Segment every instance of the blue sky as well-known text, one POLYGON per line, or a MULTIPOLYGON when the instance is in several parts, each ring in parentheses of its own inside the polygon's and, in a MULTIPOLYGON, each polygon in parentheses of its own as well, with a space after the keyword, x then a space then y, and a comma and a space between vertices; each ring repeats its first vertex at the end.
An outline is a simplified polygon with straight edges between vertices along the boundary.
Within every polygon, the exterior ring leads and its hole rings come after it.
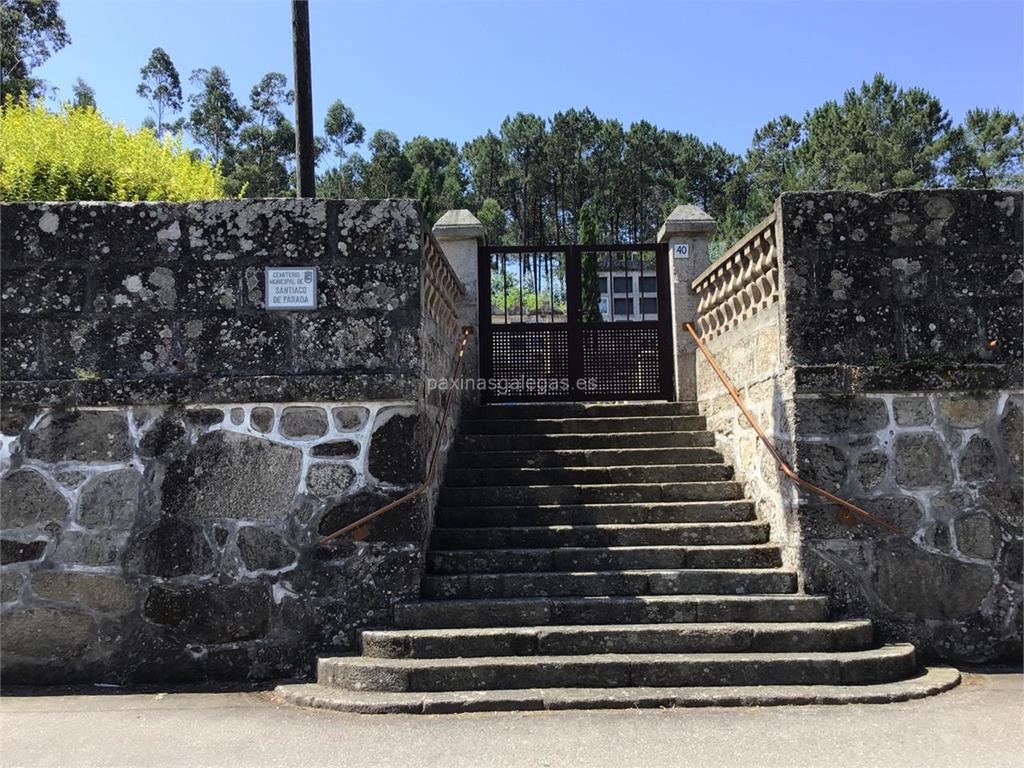
MULTIPOLYGON (((954 120, 976 105, 1024 111, 1024 2, 689 2, 479 1, 458 3, 313 0, 310 9, 314 108, 318 130, 328 103, 341 97, 368 129, 389 128, 406 141, 416 135, 443 136, 462 142, 498 126, 510 112, 531 111, 547 117, 564 108, 588 106, 601 117, 629 122, 641 119, 721 143, 737 153, 745 150, 755 129, 783 112, 797 116, 881 71, 902 86, 922 86, 940 98, 954 120)), ((146 104, 135 93, 140 68, 155 45, 167 49, 186 82, 190 70, 219 64, 227 71, 239 100, 247 100, 249 88, 267 71, 292 72, 289 0, 62 0, 62 12, 73 41, 38 71, 66 97, 79 75, 95 88, 100 109, 109 117, 136 126, 147 114, 146 104)))

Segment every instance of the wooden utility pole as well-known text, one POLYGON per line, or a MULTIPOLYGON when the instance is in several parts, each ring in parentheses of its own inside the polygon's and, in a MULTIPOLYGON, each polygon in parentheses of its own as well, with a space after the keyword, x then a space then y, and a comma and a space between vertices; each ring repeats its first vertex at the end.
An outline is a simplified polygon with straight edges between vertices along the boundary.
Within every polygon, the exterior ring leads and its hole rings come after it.
POLYGON ((312 115, 311 77, 309 31, 309 13, 308 0, 292 0, 292 15, 296 125, 296 164, 297 198, 315 198, 315 184, 312 115))

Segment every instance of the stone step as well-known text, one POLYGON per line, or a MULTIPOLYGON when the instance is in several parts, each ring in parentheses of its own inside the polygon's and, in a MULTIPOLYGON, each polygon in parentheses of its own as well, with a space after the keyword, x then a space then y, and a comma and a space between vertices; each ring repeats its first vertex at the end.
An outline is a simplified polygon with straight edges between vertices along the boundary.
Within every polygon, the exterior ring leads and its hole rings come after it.
POLYGON ((888 682, 913 675, 917 671, 914 646, 903 644, 865 650, 836 652, 648 654, 603 654, 572 656, 493 657, 436 659, 391 659, 364 657, 321 658, 318 663, 318 683, 349 690, 402 692, 413 691, 458 691, 571 687, 605 688, 758 685, 861 685, 888 682))
POLYGON ((707 429, 704 416, 691 415, 687 416, 634 416, 587 418, 558 418, 550 419, 516 418, 470 419, 463 422, 462 429, 464 434, 512 435, 553 435, 557 434, 659 432, 694 431, 707 429))
POLYGON ((537 549, 541 548, 682 545, 725 545, 762 544, 768 541, 769 526, 762 522, 743 522, 739 523, 684 523, 648 524, 496 527, 488 528, 435 528, 432 538, 432 549, 447 550, 488 549, 537 549))
POLYGON ((699 415, 697 402, 682 402, 587 403, 583 402, 562 402, 479 406, 472 409, 467 416, 471 419, 533 419, 603 417, 648 416, 699 415))
POLYGON ((781 554, 777 545, 727 546, 669 546, 578 548, 494 549, 450 551, 433 550, 428 553, 428 572, 438 574, 585 571, 622 569, 741 568, 769 568, 781 566, 781 554))
POLYGON ((671 432, 641 431, 612 433, 593 432, 570 434, 533 434, 527 435, 505 434, 472 434, 462 433, 456 442, 455 450, 459 452, 545 450, 661 448, 692 447, 714 447, 715 436, 709 431, 671 432))
POLYGON ((440 507, 436 513, 435 524, 441 527, 520 526, 576 525, 585 524, 688 523, 711 522, 739 522, 755 520, 754 504, 746 500, 724 501, 662 502, 626 504, 596 504, 574 505, 470 507, 440 507))
POLYGON ((920 675, 899 681, 875 684, 841 685, 726 686, 721 685, 686 687, 567 688, 406 693, 349 691, 317 684, 280 685, 274 693, 284 701, 296 705, 363 714, 442 714, 497 711, 534 711, 549 710, 723 707, 760 707, 780 705, 813 705, 901 702, 928 697, 954 688, 960 681, 960 674, 953 668, 933 667, 924 670, 920 675))
POLYGON ((574 596, 606 596, 710 594, 783 594, 797 592, 797 577, 795 572, 775 569, 720 569, 630 570, 580 572, 492 573, 424 576, 421 585, 422 596, 428 599, 502 598, 574 596))
POLYGON ((541 451, 530 450, 512 451, 455 451, 450 454, 448 465, 449 469, 537 467, 595 467, 682 464, 705 464, 722 463, 722 454, 711 448, 697 447, 679 448, 650 448, 553 450, 541 451))
POLYGON ((549 468, 482 468, 448 469, 446 483, 456 487, 481 487, 517 485, 537 486, 542 485, 564 485, 695 482, 729 480, 733 479, 733 468, 722 463, 710 464, 549 468))
POLYGON ((705 501, 738 500, 744 497, 741 483, 733 481, 707 481, 699 482, 619 484, 490 486, 480 487, 444 486, 439 495, 439 503, 444 506, 528 506, 550 504, 624 503, 678 501, 705 501))
POLYGON ((550 625, 686 623, 697 622, 817 622, 826 620, 827 599, 820 596, 790 595, 725 596, 719 595, 664 595, 658 596, 578 597, 422 601, 396 604, 393 608, 395 625, 400 628, 500 627, 550 625))
POLYGON ((509 628, 472 628, 460 629, 365 631, 361 633, 362 653, 367 658, 442 658, 498 656, 552 656, 596 654, 764 652, 795 651, 842 651, 867 649, 873 642, 872 623, 866 620, 808 623, 777 623, 661 624, 626 627, 619 625, 561 626, 509 628))

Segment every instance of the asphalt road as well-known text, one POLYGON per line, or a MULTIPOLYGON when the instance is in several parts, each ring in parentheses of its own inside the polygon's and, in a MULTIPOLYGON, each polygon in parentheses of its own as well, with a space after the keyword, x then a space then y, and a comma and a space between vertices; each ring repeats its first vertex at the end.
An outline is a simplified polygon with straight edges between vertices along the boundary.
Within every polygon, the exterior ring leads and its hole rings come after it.
POLYGON ((310 768, 317 766, 424 768, 483 768, 597 766, 773 768, 777 766, 808 768, 1020 768, 1024 763, 1024 675, 1004 674, 966 674, 962 686, 935 698, 898 704, 626 711, 558 712, 415 716, 365 716, 300 709, 279 703, 267 692, 175 692, 5 695, 0 701, 0 766, 114 767, 239 766, 310 768))

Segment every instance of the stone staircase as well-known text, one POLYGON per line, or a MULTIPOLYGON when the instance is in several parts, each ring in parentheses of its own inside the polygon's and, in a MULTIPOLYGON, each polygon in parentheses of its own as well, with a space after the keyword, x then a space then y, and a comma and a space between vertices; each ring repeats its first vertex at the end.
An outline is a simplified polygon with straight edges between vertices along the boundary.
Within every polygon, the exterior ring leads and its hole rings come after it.
POLYGON ((362 632, 362 655, 320 659, 317 684, 280 686, 282 697, 297 704, 350 711, 429 713, 495 710, 825 703, 906 700, 955 686, 960 678, 954 669, 918 669, 913 645, 876 645, 869 620, 829 621, 826 598, 801 594, 796 572, 783 568, 780 552, 723 460, 694 403, 598 404, 483 406, 466 418, 443 487, 419 602, 395 605, 394 628, 362 632))

